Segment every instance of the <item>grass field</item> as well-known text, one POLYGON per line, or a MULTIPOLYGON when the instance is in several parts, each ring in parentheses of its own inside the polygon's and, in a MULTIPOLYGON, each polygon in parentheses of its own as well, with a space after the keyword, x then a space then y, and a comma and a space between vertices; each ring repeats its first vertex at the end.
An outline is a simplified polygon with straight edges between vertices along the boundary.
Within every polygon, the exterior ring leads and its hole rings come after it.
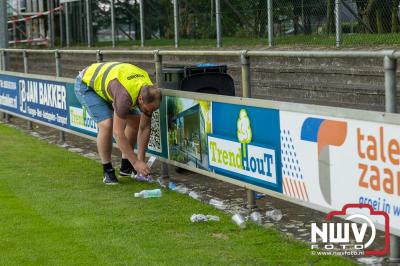
MULTIPOLYGON (((400 33, 388 33, 386 34, 343 34, 342 41, 342 48, 398 48, 400 44, 400 33)), ((274 48, 297 48, 301 49, 308 48, 335 48, 336 42, 334 33, 330 35, 316 34, 311 35, 300 35, 278 36, 274 38, 274 48)), ((222 37, 222 44, 224 48, 268 48, 268 38, 251 38, 229 37, 222 37)), ((216 45, 216 39, 188 39, 180 38, 180 47, 184 48, 209 49, 215 49, 216 45)), ((162 47, 174 47, 174 39, 147 39, 145 42, 145 47, 153 48, 162 47)), ((140 40, 131 41, 125 40, 117 41, 117 47, 126 48, 140 48, 140 40)), ((96 43, 96 47, 104 48, 108 48, 112 46, 111 40, 96 43)), ((76 44, 76 48, 86 49, 88 44, 76 44)))
POLYGON ((312 256, 308 247, 304 244, 290 240, 273 230, 251 225, 246 230, 240 231, 230 220, 229 216, 195 200, 183 195, 168 191, 163 191, 163 197, 154 199, 135 199, 133 193, 154 186, 121 179, 121 185, 110 187, 104 186, 101 181, 101 166, 96 162, 47 143, 0 123, 0 265, 203 265, 207 264, 218 265, 339 265, 353 264, 350 261, 335 257, 312 256), (221 222, 198 224, 191 224, 189 219, 192 213, 216 214, 223 218, 221 222))

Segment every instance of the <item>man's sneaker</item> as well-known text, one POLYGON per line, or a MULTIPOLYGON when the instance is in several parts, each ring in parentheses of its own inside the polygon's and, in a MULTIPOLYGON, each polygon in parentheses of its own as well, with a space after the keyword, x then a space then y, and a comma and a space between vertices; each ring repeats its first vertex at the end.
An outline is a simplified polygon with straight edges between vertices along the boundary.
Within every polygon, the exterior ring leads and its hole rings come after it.
POLYGON ((132 178, 137 174, 136 170, 135 170, 131 168, 127 168, 129 169, 120 169, 120 176, 127 176, 132 178))
POLYGON ((118 180, 115 175, 115 170, 113 169, 111 170, 107 170, 109 171, 104 172, 103 177, 103 183, 107 185, 115 185, 119 183, 118 180))

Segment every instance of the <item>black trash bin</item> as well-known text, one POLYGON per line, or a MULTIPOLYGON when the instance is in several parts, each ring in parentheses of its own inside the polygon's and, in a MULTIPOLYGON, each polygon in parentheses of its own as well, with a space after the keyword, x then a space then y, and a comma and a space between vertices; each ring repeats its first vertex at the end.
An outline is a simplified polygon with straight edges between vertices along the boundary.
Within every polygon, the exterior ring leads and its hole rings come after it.
POLYGON ((201 64, 192 66, 177 66, 167 67, 163 69, 163 77, 162 87, 168 89, 174 89, 186 91, 214 94, 235 96, 235 90, 232 77, 227 72, 227 65, 201 64))
POLYGON ((185 76, 184 73, 184 66, 173 66, 169 67, 166 67, 162 69, 163 78, 161 86, 162 88, 169 89, 179 90, 180 83, 185 76))

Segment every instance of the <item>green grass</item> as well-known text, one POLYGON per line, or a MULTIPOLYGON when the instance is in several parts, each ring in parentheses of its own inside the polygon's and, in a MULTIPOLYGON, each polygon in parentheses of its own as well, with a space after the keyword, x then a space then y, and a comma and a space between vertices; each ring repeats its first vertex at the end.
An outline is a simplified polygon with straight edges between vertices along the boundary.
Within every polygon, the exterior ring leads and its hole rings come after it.
MULTIPOLYGON (((395 48, 400 46, 400 33, 389 33, 387 34, 343 34, 342 41, 342 48, 395 48)), ((274 38, 274 48, 282 47, 287 48, 334 48, 336 43, 334 34, 328 35, 315 34, 311 35, 298 35, 278 36, 274 38)), ((268 38, 258 38, 222 37, 223 48, 268 48, 268 38)), ((212 49, 216 48, 216 39, 188 39, 180 38, 180 48, 212 49)), ((158 47, 165 48, 174 48, 174 39, 149 39, 145 41, 145 48, 154 48, 158 47)), ((140 48, 140 40, 130 41, 125 40, 117 42, 117 47, 122 48, 140 48)), ((111 47, 111 41, 105 41, 96 43, 96 48, 104 48, 111 47)), ((87 48, 86 44, 77 44, 73 47, 85 49, 87 48)))
POLYGON ((311 265, 339 265, 352 264, 350 261, 335 257, 312 256, 308 247, 304 244, 290 240, 273 230, 269 230, 253 225, 242 231, 230 222, 229 216, 195 200, 175 192, 163 191, 163 197, 154 199, 135 199, 132 193, 155 186, 121 179, 122 184, 112 187, 104 186, 101 181, 101 168, 98 163, 37 139, 4 125, 0 124, 0 260, 0 265, 202 265, 206 264, 219 265, 311 265), (198 224, 190 224, 189 217, 194 213, 216 214, 222 217, 222 222, 198 224))

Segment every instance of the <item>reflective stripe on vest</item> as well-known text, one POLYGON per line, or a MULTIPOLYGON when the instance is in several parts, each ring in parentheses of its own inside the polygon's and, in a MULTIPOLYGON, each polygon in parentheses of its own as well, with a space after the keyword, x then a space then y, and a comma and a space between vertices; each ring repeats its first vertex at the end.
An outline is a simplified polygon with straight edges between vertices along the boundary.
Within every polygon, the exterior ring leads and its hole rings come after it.
POLYGON ((107 77, 109 73, 112 69, 114 67, 123 63, 114 63, 107 67, 103 74, 101 82, 101 89, 103 94, 106 99, 110 102, 112 101, 109 96, 107 92, 106 91, 106 87, 105 85, 107 77))
POLYGON ((101 63, 101 64, 97 66, 92 77, 90 81, 89 87, 94 88, 94 86, 95 80, 99 73, 101 69, 105 64, 106 63, 101 63))

